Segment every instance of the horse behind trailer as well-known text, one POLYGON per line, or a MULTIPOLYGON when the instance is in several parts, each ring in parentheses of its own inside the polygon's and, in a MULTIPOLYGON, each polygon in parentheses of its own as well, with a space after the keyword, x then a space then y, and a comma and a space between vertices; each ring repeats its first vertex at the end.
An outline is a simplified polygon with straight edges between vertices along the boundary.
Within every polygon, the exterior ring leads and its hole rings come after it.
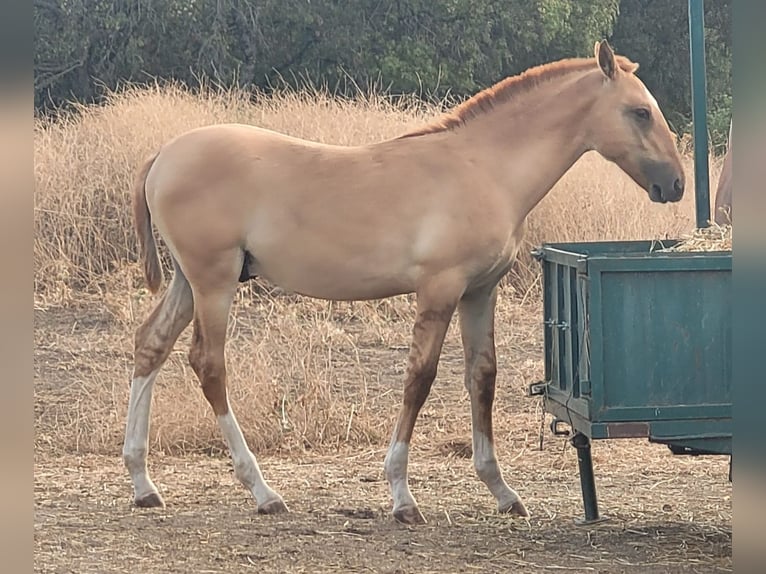
POLYGON ((724 157, 722 169, 719 178, 715 198, 715 206, 714 219, 715 223, 721 225, 733 223, 732 195, 733 187, 733 168, 732 149, 733 145, 732 133, 733 123, 731 120, 728 141, 728 147, 724 157))

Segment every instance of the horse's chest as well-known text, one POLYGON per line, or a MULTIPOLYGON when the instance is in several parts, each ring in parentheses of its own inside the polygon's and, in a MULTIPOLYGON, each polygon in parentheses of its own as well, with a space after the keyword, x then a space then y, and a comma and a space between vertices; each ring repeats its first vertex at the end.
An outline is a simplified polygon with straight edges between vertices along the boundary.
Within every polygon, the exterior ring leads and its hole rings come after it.
POLYGON ((469 284, 469 288, 478 287, 497 283, 511 268, 513 264, 514 252, 500 252, 497 256, 487 259, 474 273, 469 284))
POLYGON ((516 229, 514 232, 510 233, 503 238, 497 238, 490 247, 487 248, 482 257, 483 260, 476 270, 475 275, 471 283, 477 285, 482 285, 494 283, 498 281, 506 274, 510 271, 517 254, 523 229, 516 229))

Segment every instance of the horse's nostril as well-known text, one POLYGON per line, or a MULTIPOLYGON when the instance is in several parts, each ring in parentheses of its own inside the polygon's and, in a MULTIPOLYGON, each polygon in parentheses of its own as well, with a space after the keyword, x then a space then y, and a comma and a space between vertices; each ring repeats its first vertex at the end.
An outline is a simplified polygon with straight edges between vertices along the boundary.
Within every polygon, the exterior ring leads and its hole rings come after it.
POLYGON ((684 185, 679 178, 674 181, 674 189, 676 193, 680 194, 682 193, 684 189, 684 185))

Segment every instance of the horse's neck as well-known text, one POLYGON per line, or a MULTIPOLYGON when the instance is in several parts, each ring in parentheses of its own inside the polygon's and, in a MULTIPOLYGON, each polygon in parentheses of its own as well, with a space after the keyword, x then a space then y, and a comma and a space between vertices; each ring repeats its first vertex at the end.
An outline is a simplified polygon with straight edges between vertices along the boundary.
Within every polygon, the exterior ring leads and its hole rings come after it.
POLYGON ((538 204, 557 182, 574 164, 587 149, 585 141, 587 119, 593 98, 593 90, 583 90, 582 80, 565 78, 559 84, 555 81, 521 96, 518 100, 501 103, 482 116, 474 118, 460 129, 459 138, 464 139, 467 149, 478 157, 482 165, 481 169, 492 176, 501 192, 506 194, 516 215, 522 220, 538 204))

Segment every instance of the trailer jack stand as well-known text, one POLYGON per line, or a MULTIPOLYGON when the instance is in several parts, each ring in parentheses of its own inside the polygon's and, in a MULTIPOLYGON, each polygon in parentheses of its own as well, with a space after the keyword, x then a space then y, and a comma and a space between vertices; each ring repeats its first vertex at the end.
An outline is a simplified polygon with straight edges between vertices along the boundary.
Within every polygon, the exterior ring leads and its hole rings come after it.
POLYGON ((582 526, 590 525, 602 522, 609 519, 607 516, 599 514, 591 452, 591 448, 590 439, 585 435, 577 431, 570 439, 570 442, 577 452, 578 464, 585 515, 584 519, 575 519, 575 524, 582 526))

